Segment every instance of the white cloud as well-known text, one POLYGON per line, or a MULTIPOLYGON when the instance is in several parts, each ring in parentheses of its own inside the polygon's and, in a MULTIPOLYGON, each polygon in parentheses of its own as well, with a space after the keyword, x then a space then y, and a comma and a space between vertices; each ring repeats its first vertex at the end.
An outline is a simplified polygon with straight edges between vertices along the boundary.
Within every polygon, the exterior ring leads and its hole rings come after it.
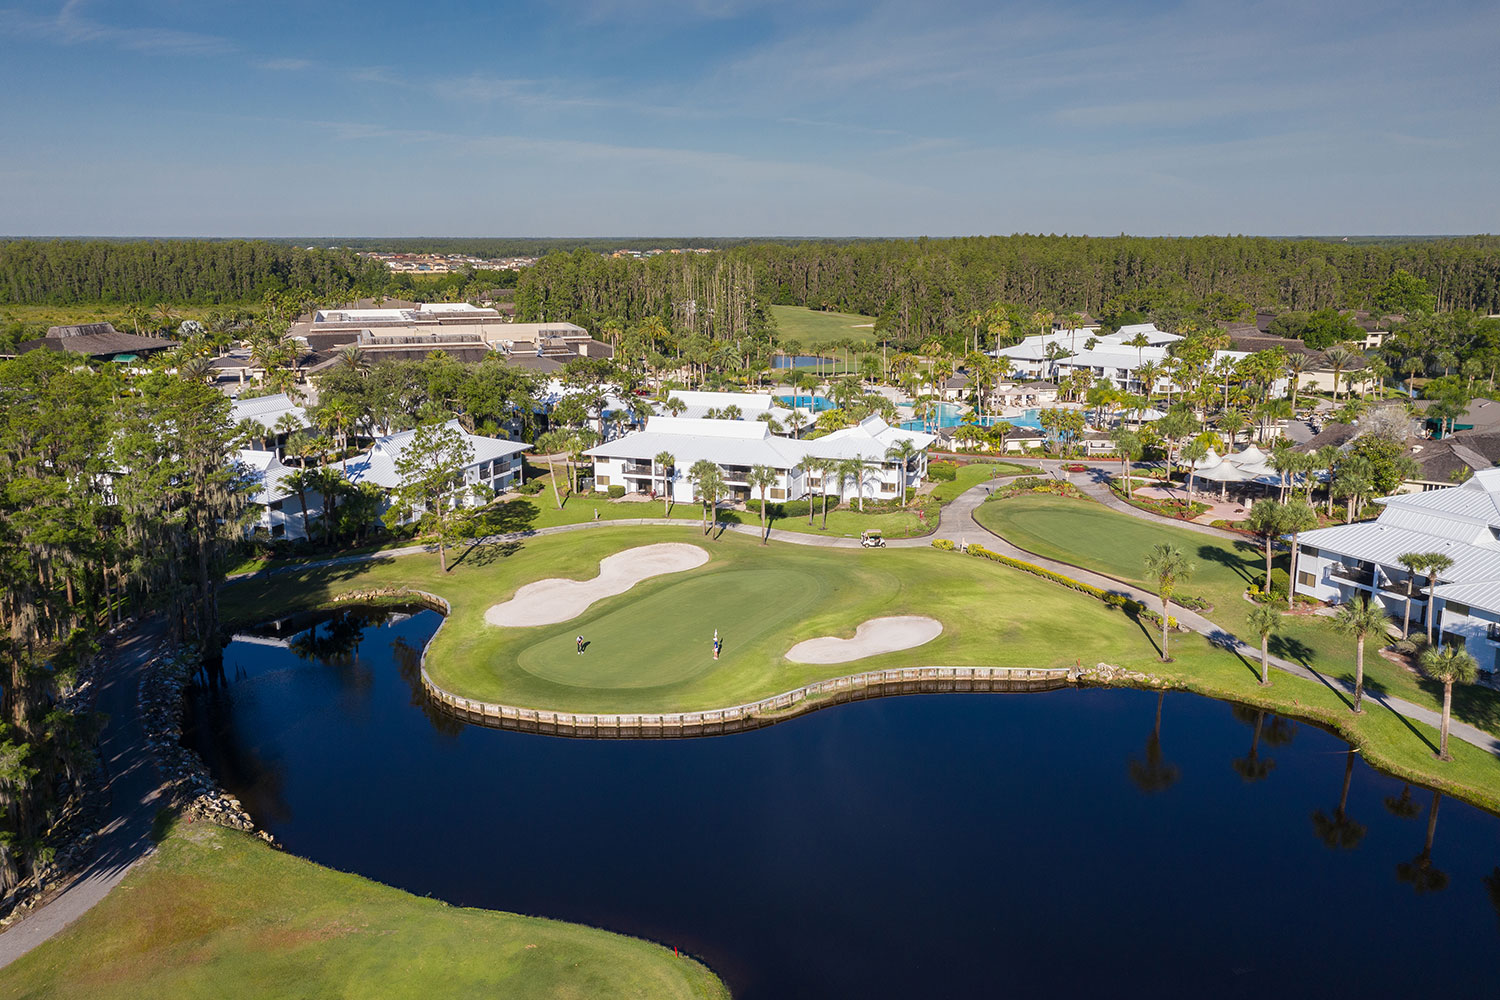
POLYGON ((218 36, 161 27, 116 27, 96 20, 83 13, 84 0, 67 0, 54 16, 41 16, 14 8, 0 9, 0 33, 46 40, 65 45, 102 44, 125 50, 162 54, 212 55, 232 51, 234 47, 227 39, 218 36))

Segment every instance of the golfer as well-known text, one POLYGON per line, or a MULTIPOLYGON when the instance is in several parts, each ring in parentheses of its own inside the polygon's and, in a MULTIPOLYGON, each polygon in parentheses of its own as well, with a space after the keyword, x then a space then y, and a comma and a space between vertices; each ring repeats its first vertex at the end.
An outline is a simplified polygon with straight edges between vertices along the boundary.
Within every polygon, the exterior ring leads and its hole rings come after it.
POLYGON ((578 635, 576 639, 577 652, 580 656, 584 651, 585 641, 583 635, 578 635))

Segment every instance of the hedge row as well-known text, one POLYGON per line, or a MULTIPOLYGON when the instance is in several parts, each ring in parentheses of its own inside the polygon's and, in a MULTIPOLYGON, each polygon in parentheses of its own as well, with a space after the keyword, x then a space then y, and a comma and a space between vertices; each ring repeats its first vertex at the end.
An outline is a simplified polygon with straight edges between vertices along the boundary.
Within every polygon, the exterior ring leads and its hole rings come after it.
MULTIPOLYGON (((1038 577, 1092 597, 1111 607, 1117 607, 1138 618, 1159 626, 1161 622, 1161 615, 1140 602, 1117 593, 1112 593, 1034 564, 1010 557, 971 543, 967 549, 969 555, 987 559, 1038 577)), ((934 540, 934 547, 946 550, 954 548, 952 542, 942 545, 938 543, 948 540, 934 540)), ((1168 617, 1168 628, 1177 628, 1175 617, 1168 617)))

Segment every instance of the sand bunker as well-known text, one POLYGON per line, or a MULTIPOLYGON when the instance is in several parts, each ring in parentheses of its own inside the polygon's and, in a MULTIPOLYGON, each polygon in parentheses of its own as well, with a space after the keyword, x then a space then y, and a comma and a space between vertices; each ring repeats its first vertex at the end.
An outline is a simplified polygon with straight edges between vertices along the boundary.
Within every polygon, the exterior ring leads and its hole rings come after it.
POLYGON ((681 543, 661 543, 634 548, 603 558, 598 577, 584 581, 554 578, 539 581, 522 586, 512 599, 489 608, 484 615, 489 625, 507 627, 527 627, 560 623, 579 616, 598 600, 626 592, 639 582, 652 577, 692 569, 708 561, 708 553, 698 546, 681 543))
POLYGON ((943 627, 939 621, 921 616, 895 616, 872 619, 858 625, 854 638, 818 637, 798 643, 786 655, 788 660, 799 663, 826 664, 846 662, 884 653, 916 647, 931 641, 941 634, 943 627))

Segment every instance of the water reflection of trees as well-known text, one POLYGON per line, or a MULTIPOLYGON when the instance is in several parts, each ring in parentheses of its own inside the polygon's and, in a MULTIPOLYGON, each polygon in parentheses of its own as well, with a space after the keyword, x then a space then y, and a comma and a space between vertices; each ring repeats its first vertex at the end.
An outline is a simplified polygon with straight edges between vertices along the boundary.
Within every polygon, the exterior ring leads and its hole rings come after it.
POLYGON ((390 617, 388 610, 373 608, 350 608, 337 611, 323 621, 316 621, 308 628, 289 641, 289 648, 298 658, 332 667, 333 676, 347 692, 367 697, 373 691, 373 672, 359 660, 359 652, 367 629, 385 623, 390 617))
POLYGON ((1329 815, 1320 810, 1313 813, 1312 820, 1315 833, 1324 844, 1331 849, 1352 849, 1358 846, 1367 832, 1366 827, 1347 815, 1347 802, 1351 784, 1356 751, 1352 746, 1346 754, 1345 772, 1338 807, 1329 815))
POLYGON ((1269 746, 1285 746, 1291 742, 1295 734, 1295 729, 1289 721, 1265 711, 1247 706, 1235 705, 1232 710, 1236 719, 1253 727, 1252 740, 1247 756, 1234 760, 1233 767, 1245 783, 1254 783, 1266 779, 1276 766, 1275 760, 1260 755, 1260 746, 1262 742, 1269 746))
POLYGON ((1496 911, 1497 919, 1500 919, 1500 865, 1493 869, 1490 875, 1484 877, 1483 881, 1492 905, 1496 911))
POLYGON ((1411 786, 1409 782, 1404 784, 1400 796, 1387 796, 1384 800, 1384 806, 1393 816, 1403 819, 1415 818, 1421 811, 1420 804, 1413 799, 1411 786))
POLYGON ((428 721, 439 734, 455 739, 462 731, 465 723, 441 709, 426 693, 421 680, 421 649, 412 646, 401 637, 397 637, 391 644, 392 655, 400 675, 410 688, 410 703, 421 711, 428 721))
POLYGON ((1159 693, 1153 729, 1147 740, 1143 757, 1132 757, 1129 763, 1129 775, 1140 790, 1147 794, 1154 794, 1168 789, 1181 778, 1180 768, 1165 759, 1160 737, 1164 691, 1159 693))
POLYGON ((1434 791, 1429 813, 1424 844, 1421 852, 1411 861, 1398 863, 1396 869, 1398 879, 1412 886, 1418 895, 1444 890, 1448 885, 1450 880, 1448 875, 1432 865, 1431 857, 1440 802, 1442 797, 1441 792, 1434 791))

